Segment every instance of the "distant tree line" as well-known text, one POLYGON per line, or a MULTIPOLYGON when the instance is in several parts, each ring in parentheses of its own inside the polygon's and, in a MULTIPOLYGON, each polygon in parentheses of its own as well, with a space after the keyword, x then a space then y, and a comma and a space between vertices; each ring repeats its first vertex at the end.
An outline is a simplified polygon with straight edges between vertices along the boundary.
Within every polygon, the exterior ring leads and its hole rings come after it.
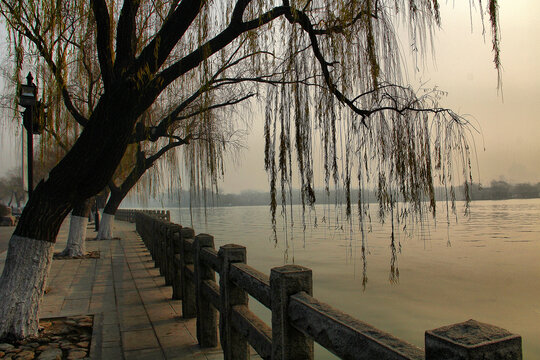
POLYGON ((473 185, 471 193, 472 200, 492 200, 515 199, 540 198, 540 182, 536 184, 523 183, 515 184, 510 184, 504 181, 492 181, 489 187, 483 187, 477 183, 473 185))
POLYGON ((0 178, 0 204, 16 207, 19 209, 26 200, 26 192, 23 186, 23 182, 22 177, 20 173, 13 170, 7 174, 3 177, 0 178))
MULTIPOLYGON (((540 182, 536 184, 524 183, 513 184, 503 181, 492 181, 487 188, 479 184, 473 184, 471 191, 471 200, 494 200, 517 199, 540 198, 540 182)), ((239 194, 220 194, 216 196, 216 206, 236 206, 267 205, 269 200, 269 196, 268 192, 247 191, 239 194)), ((344 191, 337 191, 333 190, 327 193, 325 190, 319 190, 315 192, 317 203, 322 204, 343 204, 345 196, 344 191)), ((366 202, 377 202, 376 190, 364 190, 362 195, 366 202)), ((444 201, 446 196, 445 188, 437 188, 435 192, 437 200, 444 201)), ((292 204, 301 204, 300 195, 300 191, 292 191, 292 204)), ((456 188, 456 200, 463 200, 463 190, 460 188, 456 188)), ((352 190, 351 198, 358 199, 358 189, 352 190)))
MULTIPOLYGON (((186 207, 219 206, 253 206, 268 205, 270 197, 269 192, 259 191, 245 191, 238 193, 217 194, 208 192, 205 201, 201 201, 201 197, 191 197, 193 199, 190 204, 190 194, 187 190, 171 194, 163 195, 160 199, 149 199, 146 203, 142 204, 127 198, 121 207, 140 207, 186 207)), ((540 198, 540 182, 536 184, 525 183, 513 184, 501 180, 493 181, 486 187, 476 183, 471 186, 471 200, 494 200, 540 198)), ((318 204, 343 204, 345 196, 344 191, 334 190, 327 192, 323 190, 316 190, 315 195, 318 204)), ((376 190, 364 190, 362 194, 364 201, 372 203, 377 202, 376 190)), ((295 205, 301 204, 300 190, 293 190, 289 195, 295 205)), ((436 188, 435 193, 438 201, 444 201, 447 195, 445 188, 436 188)), ((463 200, 463 189, 455 188, 456 200, 463 200)), ((353 189, 351 193, 351 199, 358 199, 358 189, 353 189)))

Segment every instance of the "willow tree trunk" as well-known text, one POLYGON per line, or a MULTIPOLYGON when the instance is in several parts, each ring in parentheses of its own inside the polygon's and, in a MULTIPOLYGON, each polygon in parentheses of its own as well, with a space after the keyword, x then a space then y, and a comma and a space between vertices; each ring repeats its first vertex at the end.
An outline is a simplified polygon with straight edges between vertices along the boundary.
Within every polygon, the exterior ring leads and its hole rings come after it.
POLYGON ((138 181, 140 178, 159 156, 155 157, 155 159, 151 160, 144 159, 144 155, 140 152, 137 163, 131 172, 123 182, 119 188, 111 188, 110 196, 104 209, 103 217, 99 229, 98 240, 113 239, 113 233, 114 217, 118 208, 122 201, 131 189, 138 181))
POLYGON ((0 339, 5 337, 20 338, 37 334, 38 326, 38 308, 45 286, 57 235, 61 225, 73 206, 96 194, 107 185, 122 157, 133 129, 135 121, 140 113, 137 93, 119 85, 103 95, 94 110, 89 122, 72 148, 48 176, 37 185, 22 214, 19 222, 10 240, 7 256, 3 272, 0 278, 0 339))
POLYGON ((101 221, 98 234, 97 239, 100 240, 112 239, 114 236, 113 232, 114 220, 115 215, 118 208, 126 194, 121 191, 111 190, 110 196, 104 209, 103 215, 101 221))
POLYGON ((67 243, 65 248, 60 255, 64 256, 75 257, 84 256, 86 252, 86 248, 85 248, 88 219, 90 215, 92 199, 88 199, 73 208, 71 216, 69 233, 67 243))
POLYGON ((113 227, 114 225, 114 214, 108 214, 104 212, 99 222, 99 228, 96 240, 104 240, 113 239, 114 237, 113 227))

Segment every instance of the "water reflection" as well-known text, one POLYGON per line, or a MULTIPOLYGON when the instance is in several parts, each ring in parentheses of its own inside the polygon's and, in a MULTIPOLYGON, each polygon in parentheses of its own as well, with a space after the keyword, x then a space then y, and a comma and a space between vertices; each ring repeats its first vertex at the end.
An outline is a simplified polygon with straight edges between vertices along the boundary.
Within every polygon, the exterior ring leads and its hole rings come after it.
MULTIPOLYGON (((383 225, 374 222, 336 221, 336 212, 332 206, 317 206, 314 212, 306 216, 306 229, 301 225, 284 227, 278 216, 278 242, 274 241, 268 207, 241 207, 209 209, 206 224, 202 212, 193 211, 193 225, 197 232, 207 232, 214 235, 217 246, 229 243, 240 243, 247 247, 249 264, 268 274, 271 267, 293 262, 313 269, 315 296, 358 318, 419 346, 423 346, 423 332, 428 329, 463 321, 471 318, 503 327, 523 336, 524 358, 540 358, 540 270, 540 199, 527 200, 485 201, 472 203, 470 217, 460 217, 458 222, 448 220, 444 210, 439 212, 435 222, 396 221, 392 231, 391 221, 383 225)), ((172 221, 190 224, 189 210, 176 209, 171 212, 172 221)), ((316 358, 332 358, 327 353, 316 358)))

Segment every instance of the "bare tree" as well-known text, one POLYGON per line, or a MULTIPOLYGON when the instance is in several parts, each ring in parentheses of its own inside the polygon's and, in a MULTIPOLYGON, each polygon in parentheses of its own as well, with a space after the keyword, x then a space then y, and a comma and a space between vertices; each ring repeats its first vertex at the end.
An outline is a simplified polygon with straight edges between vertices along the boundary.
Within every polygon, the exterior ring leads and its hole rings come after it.
POLYGON ((23 180, 21 176, 21 172, 19 168, 18 170, 11 170, 6 176, 0 178, 0 201, 4 202, 9 206, 15 205, 19 208, 21 207, 26 197, 26 192, 23 187, 23 180))

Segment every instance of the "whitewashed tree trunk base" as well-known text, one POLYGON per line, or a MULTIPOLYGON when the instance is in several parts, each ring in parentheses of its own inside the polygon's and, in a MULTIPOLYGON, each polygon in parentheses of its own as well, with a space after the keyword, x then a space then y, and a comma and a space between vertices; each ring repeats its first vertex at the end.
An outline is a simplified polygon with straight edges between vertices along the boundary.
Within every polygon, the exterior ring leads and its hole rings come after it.
POLYGON ((99 225, 99 229, 97 237, 98 240, 107 240, 112 239, 114 238, 113 231, 114 219, 114 215, 112 215, 108 214, 104 212, 99 225))
POLYGON ((88 221, 87 217, 76 216, 72 215, 70 222, 70 226, 68 239, 66 247, 61 254, 63 256, 68 256, 72 257, 79 256, 84 256, 86 252, 85 243, 86 245, 86 237, 88 221))
POLYGON ((39 322, 38 314, 39 304, 46 285, 47 278, 53 255, 54 243, 12 235, 10 240, 4 269, 0 281, 0 338, 9 337, 21 338, 37 335, 39 322))

